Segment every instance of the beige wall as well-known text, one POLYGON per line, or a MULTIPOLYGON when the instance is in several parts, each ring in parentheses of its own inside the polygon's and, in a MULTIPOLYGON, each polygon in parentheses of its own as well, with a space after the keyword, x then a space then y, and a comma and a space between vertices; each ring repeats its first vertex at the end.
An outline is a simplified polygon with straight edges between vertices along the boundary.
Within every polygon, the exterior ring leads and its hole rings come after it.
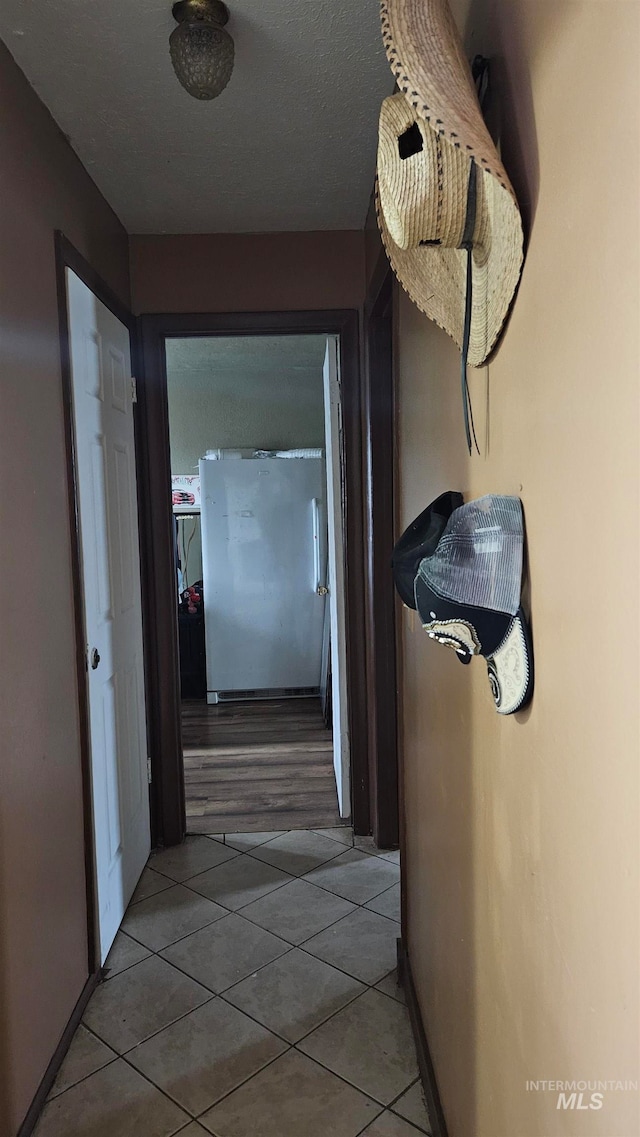
POLYGON ((337 231, 264 234, 230 234, 194 236, 134 236, 130 238, 133 309, 138 313, 163 312, 297 311, 304 310, 360 307, 364 294, 364 237, 361 231, 337 231))
POLYGON ((466 28, 470 49, 492 55, 509 119, 502 152, 521 193, 531 237, 520 290, 502 346, 489 368, 469 375, 483 457, 466 457, 459 388, 459 356, 452 342, 401 294, 399 301, 399 431, 401 527, 444 489, 462 490, 467 499, 489 491, 521 495, 527 528, 536 688, 531 708, 503 719, 493 709, 483 660, 461 668, 454 655, 431 643, 409 610, 402 610, 403 705, 408 948, 451 1137, 635 1137, 640 1131, 637 1094, 609 1091, 600 1112, 557 1110, 557 1093, 526 1092, 526 1080, 638 1079, 638 626, 639 325, 638 3, 500 0, 483 11, 473 3, 466 28))
POLYGON ((84 855, 69 535, 53 231, 60 227, 124 300, 129 299, 126 234, 4 47, 0 44, 0 158, 2 185, 0 220, 0 478, 2 607, 0 717, 0 1134, 14 1137, 87 978, 84 855))

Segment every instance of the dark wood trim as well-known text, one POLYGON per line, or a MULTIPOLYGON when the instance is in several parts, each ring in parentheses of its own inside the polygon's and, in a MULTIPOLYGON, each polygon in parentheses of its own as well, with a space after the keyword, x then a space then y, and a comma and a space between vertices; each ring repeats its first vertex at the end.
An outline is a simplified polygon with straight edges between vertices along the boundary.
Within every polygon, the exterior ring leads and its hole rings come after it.
POLYGON ((60 1068, 91 996, 101 978, 101 971, 97 970, 87 980, 70 1018, 24 1119, 15 1137, 31 1137, 60 1068))
POLYGON ((148 563, 154 567, 144 580, 153 610, 150 619, 155 639, 151 672, 152 799, 157 841, 165 845, 179 843, 185 833, 184 784, 180 730, 177 625, 174 598, 174 539, 169 495, 170 465, 166 373, 164 341, 170 336, 260 335, 283 334, 339 334, 340 345, 346 511, 345 560, 347 603, 347 643, 352 785, 352 819, 356 833, 370 833, 366 693, 364 659, 364 610, 361 584, 364 576, 359 351, 359 324, 356 310, 322 310, 305 312, 205 314, 149 314, 139 317, 144 367, 138 394, 145 449, 141 468, 145 498, 149 508, 148 563))
MULTIPOLYGON (((76 249, 61 231, 55 231, 56 264, 70 268, 94 294, 129 330, 134 340, 136 333, 136 320, 132 313, 103 280, 84 257, 76 249)), ((65 287, 65 306, 66 304, 66 285, 65 287)))
POLYGON ((395 471, 394 431, 395 413, 394 401, 392 303, 393 297, 392 274, 385 256, 381 256, 373 275, 364 308, 363 428, 364 436, 364 515, 366 527, 365 588, 366 620, 369 772, 371 791, 371 822, 375 844, 384 848, 398 847, 399 841, 395 600, 390 561, 395 535, 394 515, 395 471))
POLYGON ((442 1108, 433 1065, 412 975, 409 957, 404 947, 402 939, 397 939, 398 979, 404 990, 415 1042, 419 1069, 430 1121, 432 1137, 448 1137, 446 1122, 442 1108))

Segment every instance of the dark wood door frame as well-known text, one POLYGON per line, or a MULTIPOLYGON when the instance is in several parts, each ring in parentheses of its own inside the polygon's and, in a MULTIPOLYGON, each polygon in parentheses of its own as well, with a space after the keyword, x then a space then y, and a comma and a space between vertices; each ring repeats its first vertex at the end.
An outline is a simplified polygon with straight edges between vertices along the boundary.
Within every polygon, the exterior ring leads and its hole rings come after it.
POLYGON ((394 506, 395 426, 393 359, 393 276, 386 258, 382 253, 370 282, 364 310, 364 361, 362 385, 366 546, 366 634, 369 772, 371 807, 371 826, 376 845, 386 848, 397 847, 399 840, 395 602, 390 560, 394 541, 394 506))
POLYGON ((347 612, 347 674, 351 752, 352 817, 355 833, 370 834, 369 779, 365 658, 363 505, 361 407, 359 352, 359 318, 356 310, 322 310, 295 312, 207 314, 150 314, 139 317, 143 367, 138 380, 138 412, 140 417, 142 450, 139 471, 142 481, 144 548, 143 565, 143 588, 148 609, 150 709, 149 724, 152 767, 152 833, 155 844, 172 845, 181 842, 186 830, 180 716, 174 544, 170 498, 170 464, 165 341, 167 337, 296 334, 337 334, 340 338, 341 387, 343 424, 343 465, 345 484, 345 560, 347 612))

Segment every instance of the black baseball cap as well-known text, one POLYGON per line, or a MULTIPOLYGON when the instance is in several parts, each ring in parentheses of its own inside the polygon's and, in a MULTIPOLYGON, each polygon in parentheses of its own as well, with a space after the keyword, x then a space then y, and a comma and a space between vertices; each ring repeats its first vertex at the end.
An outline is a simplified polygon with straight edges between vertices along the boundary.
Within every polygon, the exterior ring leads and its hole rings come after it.
POLYGON ((407 607, 416 608, 414 585, 420 562, 434 553, 448 521, 453 511, 464 503, 462 494, 455 491, 446 491, 431 503, 407 528, 394 546, 391 563, 396 587, 403 602, 407 607))
POLYGON ((432 553, 421 560, 414 581, 415 604, 425 629, 434 640, 455 650, 461 662, 468 663, 475 654, 486 659, 491 690, 499 714, 511 714, 525 706, 533 694, 533 654, 530 633, 520 601, 524 538, 522 507, 519 498, 497 495, 487 495, 457 508, 452 512, 432 553))

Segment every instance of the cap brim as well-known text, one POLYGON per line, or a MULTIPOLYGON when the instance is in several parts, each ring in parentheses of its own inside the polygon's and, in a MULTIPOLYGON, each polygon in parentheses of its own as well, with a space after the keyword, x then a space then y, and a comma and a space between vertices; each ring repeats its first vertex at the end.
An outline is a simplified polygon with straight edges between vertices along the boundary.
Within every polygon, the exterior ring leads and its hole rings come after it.
POLYGON ((533 691, 534 676, 532 647, 529 631, 523 609, 519 608, 502 643, 492 654, 486 657, 489 681, 497 711, 501 714, 511 714, 521 709, 530 701, 533 691))

